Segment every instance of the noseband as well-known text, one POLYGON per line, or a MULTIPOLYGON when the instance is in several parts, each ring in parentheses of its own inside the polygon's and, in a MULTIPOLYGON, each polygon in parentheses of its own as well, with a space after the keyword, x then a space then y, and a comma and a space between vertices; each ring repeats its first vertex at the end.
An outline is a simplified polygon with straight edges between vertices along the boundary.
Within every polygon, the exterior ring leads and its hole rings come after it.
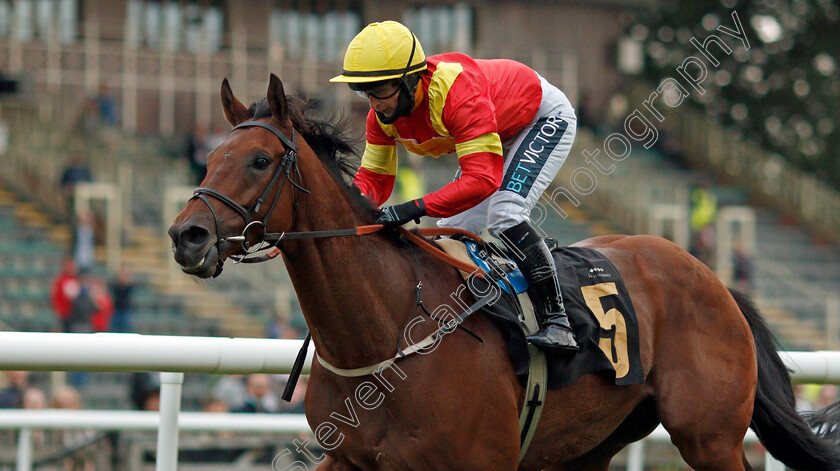
MULTIPOLYGON (((265 225, 276 206, 286 181, 295 187, 292 220, 297 206, 298 190, 308 193, 310 192, 300 186, 301 176, 296 163, 297 152, 296 133, 292 127, 291 140, 273 126, 264 122, 251 120, 241 123, 234 127, 232 132, 242 128, 259 127, 268 130, 278 137, 285 147, 285 153, 276 168, 269 183, 251 207, 247 209, 229 197, 209 187, 200 187, 195 190, 191 199, 197 198, 203 201, 213 214, 217 237, 220 233, 218 215, 207 197, 212 197, 220 201, 240 215, 245 220, 245 226, 241 235, 217 239, 216 245, 219 252, 222 244, 227 241, 234 242, 240 242, 246 255, 230 256, 236 263, 246 261, 246 256, 261 250, 270 248, 269 242, 266 238, 265 225), (269 208, 262 219, 257 218, 261 208, 282 175, 284 176, 269 208), (249 232, 257 231, 259 242, 252 246, 248 239, 249 232)), ((221 259, 214 277, 221 273, 221 259)))

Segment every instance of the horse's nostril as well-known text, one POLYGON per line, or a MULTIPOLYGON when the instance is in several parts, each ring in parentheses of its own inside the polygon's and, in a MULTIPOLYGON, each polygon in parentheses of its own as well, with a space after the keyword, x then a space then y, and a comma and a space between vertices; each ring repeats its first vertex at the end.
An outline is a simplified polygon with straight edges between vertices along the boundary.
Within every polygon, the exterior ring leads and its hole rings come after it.
POLYGON ((209 231, 201 226, 191 225, 182 229, 178 237, 180 244, 192 246, 202 246, 209 240, 209 231))
POLYGON ((173 246, 177 249, 179 242, 178 230, 177 230, 175 225, 172 225, 168 230, 168 234, 173 242, 173 246))

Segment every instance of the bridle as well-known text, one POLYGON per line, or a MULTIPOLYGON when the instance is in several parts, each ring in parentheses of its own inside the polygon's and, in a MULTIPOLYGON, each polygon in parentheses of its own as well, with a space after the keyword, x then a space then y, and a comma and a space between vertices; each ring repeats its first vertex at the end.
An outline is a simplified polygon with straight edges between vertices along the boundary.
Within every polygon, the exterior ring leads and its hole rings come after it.
MULTIPOLYGON (((282 240, 370 234, 384 228, 380 224, 356 227, 347 229, 298 232, 265 233, 265 225, 277 204, 287 181, 295 188, 293 201, 292 218, 293 225, 297 208, 299 192, 312 193, 301 186, 301 174, 297 166, 297 154, 296 133, 292 126, 291 140, 273 126, 264 122, 250 120, 236 125, 231 132, 241 128, 258 127, 268 130, 278 137, 285 147, 285 151, 273 174, 269 183, 251 207, 247 209, 229 197, 211 188, 199 186, 190 199, 198 198, 207 205, 213 216, 217 235, 216 248, 221 253, 221 244, 227 241, 240 242, 245 255, 230 255, 236 263, 256 263, 273 259, 280 252, 275 246, 282 240), (218 238, 220 233, 218 216, 208 197, 217 199, 240 215, 246 221, 241 235, 218 238), (260 220, 258 215, 262 206, 279 180, 284 176, 268 210, 260 220), (248 240, 248 234, 255 228, 259 229, 259 242, 253 247, 248 240), (254 255, 257 251, 273 249, 268 254, 254 255)), ((397 231, 419 247, 456 268, 481 277, 486 276, 483 270, 459 260, 438 249, 421 237, 399 226, 397 231)), ((481 299, 454 320, 449 322, 412 348, 398 351, 398 355, 389 361, 393 362, 437 341, 445 333, 456 327, 468 316, 489 302, 490 296, 481 299)), ((295 362, 291 377, 283 396, 289 400, 303 363, 311 336, 307 334, 304 344, 295 362)), ((319 362, 332 372, 344 376, 359 376, 367 374, 380 365, 351 370, 335 368, 319 357, 319 362)), ((479 237, 466 231, 452 228, 419 230, 423 235, 462 235, 481 242, 479 237)), ((421 292, 422 282, 417 282, 417 305, 422 306, 425 312, 434 318, 422 304, 421 292)), ((213 278, 221 274, 224 261, 220 257, 213 278)), ((466 330, 481 342, 480 337, 466 330)))
MULTIPOLYGON (((297 165, 297 152, 296 133, 293 126, 291 132, 291 139, 286 136, 275 127, 265 122, 250 120, 236 125, 230 133, 243 128, 258 127, 268 130, 278 137, 285 147, 285 152, 266 187, 251 207, 247 209, 229 197, 209 187, 202 187, 196 188, 191 199, 197 198, 203 201, 208 207, 213 215, 217 237, 219 233, 219 219, 215 210, 207 197, 212 197, 220 201, 240 215, 245 220, 245 225, 241 235, 222 238, 218 238, 216 244, 217 250, 221 250, 221 245, 225 242, 240 242, 245 255, 231 255, 235 263, 245 262, 254 257, 247 257, 261 250, 266 250, 270 248, 280 240, 284 238, 284 234, 277 235, 265 233, 265 224, 271 215, 277 204, 287 181, 295 188, 294 194, 292 220, 295 216, 299 192, 312 193, 301 186, 301 175, 297 165), (280 179, 280 185, 268 210, 260 220, 258 215, 264 203, 280 179), (256 234, 259 242, 251 246, 248 235, 256 234)), ((220 260, 214 277, 220 275, 222 261, 220 260)))
MULTIPOLYGON (((312 193, 301 186, 301 175, 297 165, 297 155, 296 132, 292 126, 291 139, 286 136, 275 127, 265 122, 251 120, 236 125, 231 132, 241 128, 258 127, 268 130, 278 137, 285 147, 285 152, 275 170, 269 183, 251 207, 247 209, 229 197, 211 188, 205 187, 196 188, 191 199, 198 198, 208 206, 214 219, 217 237, 220 233, 218 216, 208 197, 212 197, 220 201, 240 215, 245 220, 245 226, 241 234, 217 239, 216 246, 220 254, 223 242, 239 242, 245 254, 229 256, 235 263, 256 263, 268 261, 276 257, 280 251, 274 247, 282 240, 307 239, 370 234, 380 230, 384 227, 380 224, 361 226, 345 229, 297 232, 265 233, 265 225, 277 204, 287 180, 294 188, 292 223, 294 223, 298 203, 299 191, 309 194, 312 193), (276 184, 283 175, 282 181, 267 212, 261 219, 257 218, 261 208, 276 184), (258 237, 260 241, 252 246, 248 239, 249 231, 259 230, 258 237), (256 255, 258 251, 272 250, 266 254, 256 255)), ((454 267, 467 272, 475 271, 475 267, 466 264, 444 253, 419 236, 401 227, 398 232, 424 250, 454 267)), ((481 242, 479 237, 466 231, 452 228, 419 229, 421 235, 432 236, 462 236, 481 242)), ((220 258, 213 277, 217 277, 222 271, 223 262, 220 258)), ((478 276, 483 276, 483 270, 478 269, 478 276)))

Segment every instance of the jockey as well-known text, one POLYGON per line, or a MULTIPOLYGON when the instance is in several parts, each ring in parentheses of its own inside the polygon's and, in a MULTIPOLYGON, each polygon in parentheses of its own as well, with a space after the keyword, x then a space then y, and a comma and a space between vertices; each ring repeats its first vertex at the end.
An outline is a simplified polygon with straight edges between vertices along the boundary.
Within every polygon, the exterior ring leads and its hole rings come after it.
POLYGON ((527 339, 540 348, 574 351, 578 349, 562 300, 553 259, 546 244, 529 221, 529 214, 566 159, 574 140, 576 125, 574 110, 565 95, 530 68, 510 60, 478 60, 459 53, 449 53, 426 57, 418 40, 408 28, 398 22, 387 21, 368 25, 349 44, 344 60, 342 73, 330 82, 343 82, 368 101, 371 109, 366 120, 366 147, 354 182, 361 192, 376 205, 382 205, 392 193, 397 166, 396 142, 400 143, 413 153, 436 157, 453 152, 457 154, 460 169, 454 181, 420 199, 382 208, 375 223, 397 226, 427 215, 440 218, 438 226, 464 229, 479 234, 486 227, 491 235, 500 239, 515 255, 515 260, 541 300, 537 313, 541 330, 527 339))

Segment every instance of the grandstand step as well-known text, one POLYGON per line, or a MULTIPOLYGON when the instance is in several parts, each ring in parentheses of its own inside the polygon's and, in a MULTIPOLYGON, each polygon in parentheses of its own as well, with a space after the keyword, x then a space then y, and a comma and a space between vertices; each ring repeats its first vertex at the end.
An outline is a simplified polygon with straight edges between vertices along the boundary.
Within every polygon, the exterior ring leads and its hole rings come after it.
POLYGON ((166 247, 168 244, 167 240, 168 238, 166 234, 162 229, 158 231, 143 227, 138 227, 133 230, 131 234, 131 243, 139 246, 148 247, 159 246, 166 247))
POLYGON ((159 274, 160 276, 154 279, 150 279, 149 282, 153 287, 163 293, 175 295, 190 296, 207 296, 205 285, 206 283, 182 273, 175 272, 176 276, 173 277, 170 268, 166 268, 164 272, 159 274))
POLYGON ((258 319, 253 319, 235 311, 219 309, 215 310, 201 309, 197 311, 192 311, 197 306, 190 306, 188 309, 194 317, 217 321, 219 329, 219 335, 233 337, 253 337, 260 338, 265 336, 265 323, 258 319))
POLYGON ((211 297, 195 296, 186 295, 184 301, 184 306, 190 312, 199 317, 215 319, 224 319, 236 316, 237 317, 244 314, 241 308, 225 302, 224 298, 216 296, 211 297))
POLYGON ((16 200, 13 194, 9 192, 4 189, 0 188, 0 205, 10 205, 16 202, 16 200))
POLYGON ((816 322, 798 317, 795 313, 782 309, 778 309, 771 306, 761 304, 761 310, 766 321, 776 335, 784 343, 794 344, 799 348, 806 348, 810 350, 818 350, 826 348, 827 340, 824 332, 816 322))
POLYGON ((241 337, 262 337, 265 333, 265 324, 263 320, 248 315, 241 306, 231 304, 225 296, 215 293, 203 291, 203 286, 192 283, 192 291, 181 292, 185 310, 194 317, 218 321, 221 335, 241 337))
POLYGON ((232 319, 228 322, 224 322, 220 327, 225 336, 244 338, 264 338, 266 333, 266 328, 264 323, 253 320, 234 320, 232 319))
POLYGON ((579 208, 568 202, 563 202, 565 203, 560 204, 560 209, 565 212, 568 216, 570 222, 577 224, 585 224, 589 219, 589 214, 579 208))
POLYGON ((164 259, 163 254, 164 250, 154 251, 146 248, 126 247, 121 252, 121 260, 130 264, 148 267, 165 269, 168 262, 168 257, 164 259))
POLYGON ((70 226, 62 224, 51 224, 47 230, 48 238, 57 245, 64 247, 70 247, 72 240, 72 229, 70 226))
POLYGON ((591 230, 593 235, 597 236, 617 234, 616 233, 615 229, 611 226, 605 223, 601 222, 596 222, 591 225, 591 230))
POLYGON ((50 225, 50 218, 38 208, 35 204, 31 203, 20 202, 15 204, 14 211, 15 216, 18 220, 23 221, 30 227, 46 227, 50 225))

